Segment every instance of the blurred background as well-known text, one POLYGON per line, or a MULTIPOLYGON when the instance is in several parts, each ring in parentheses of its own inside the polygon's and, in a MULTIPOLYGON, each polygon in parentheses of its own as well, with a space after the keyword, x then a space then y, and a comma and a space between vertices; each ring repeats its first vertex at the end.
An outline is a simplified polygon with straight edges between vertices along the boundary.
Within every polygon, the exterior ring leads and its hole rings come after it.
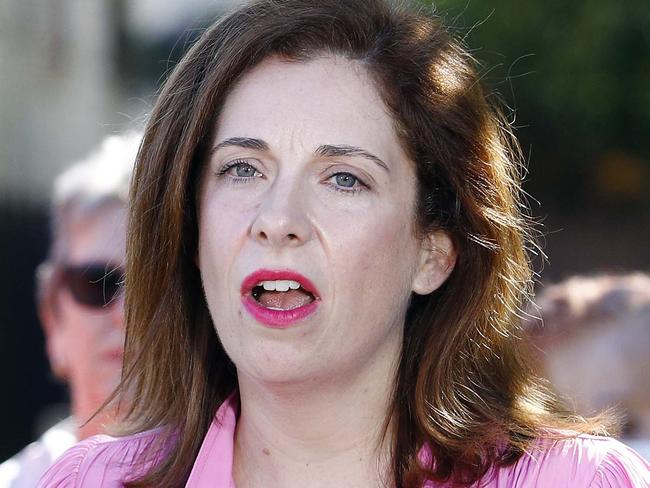
MULTIPOLYGON (((47 206, 53 178, 62 168, 86 155, 106 135, 141 126, 156 99, 154 94, 179 58, 204 27, 238 1, 201 0, 0 0, 0 271, 0 372, 5 401, 0 402, 0 462, 13 454, 43 431, 47 409, 66 402, 66 391, 51 375, 45 354, 42 334, 34 308, 34 267, 44 259, 48 243, 47 206)), ((537 263, 540 286, 580 272, 650 270, 650 193, 647 189, 650 182, 650 11, 647 0, 601 0, 526 2, 515 0, 439 0, 434 8, 471 47, 491 96, 502 101, 518 135, 530 169, 525 184, 534 216, 543 223, 541 243, 549 259, 547 264, 537 263)))

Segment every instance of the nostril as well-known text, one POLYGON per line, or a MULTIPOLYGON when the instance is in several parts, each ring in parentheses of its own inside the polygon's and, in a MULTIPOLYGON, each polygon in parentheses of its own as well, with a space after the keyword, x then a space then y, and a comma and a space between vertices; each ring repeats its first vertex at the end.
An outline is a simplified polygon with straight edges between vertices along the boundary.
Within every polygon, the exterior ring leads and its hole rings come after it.
POLYGON ((297 235, 296 235, 292 233, 287 235, 288 239, 294 241, 292 240, 296 240, 298 239, 297 235))

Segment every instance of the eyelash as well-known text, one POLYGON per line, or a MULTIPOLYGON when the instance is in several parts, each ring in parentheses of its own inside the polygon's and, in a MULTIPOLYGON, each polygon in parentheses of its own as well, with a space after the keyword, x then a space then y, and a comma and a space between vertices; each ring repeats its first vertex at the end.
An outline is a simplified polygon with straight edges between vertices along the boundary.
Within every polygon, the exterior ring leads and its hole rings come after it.
MULTIPOLYGON (((224 167, 219 170, 217 174, 218 177, 224 176, 233 168, 238 166, 242 166, 249 167, 253 169, 255 173, 261 174, 254 165, 245 160, 237 159, 232 161, 225 164, 224 167)), ((250 180, 255 178, 256 176, 251 177, 247 177, 229 176, 228 178, 231 182, 236 184, 241 183, 246 183, 250 180)))
MULTIPOLYGON (((360 186, 349 188, 342 187, 332 183, 328 183, 327 186, 332 190, 350 195, 356 195, 371 188, 360 178, 349 172, 337 172, 330 175, 327 179, 329 182, 331 179, 341 175, 346 175, 352 177, 360 186)), ((245 160, 237 159, 227 163, 218 171, 217 176, 225 176, 231 169, 241 165, 252 168, 257 173, 262 174, 254 166, 245 160)), ((250 180, 256 178, 255 176, 249 177, 245 177, 229 176, 229 180, 233 183, 237 184, 242 183, 246 183, 250 180)))

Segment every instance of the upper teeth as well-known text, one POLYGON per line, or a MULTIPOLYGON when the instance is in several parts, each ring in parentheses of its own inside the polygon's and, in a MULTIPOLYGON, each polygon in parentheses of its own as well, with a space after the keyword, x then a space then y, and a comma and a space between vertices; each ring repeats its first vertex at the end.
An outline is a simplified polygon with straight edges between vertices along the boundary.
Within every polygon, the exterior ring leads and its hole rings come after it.
POLYGON ((256 285, 261 286, 267 291, 287 291, 290 289, 294 290, 299 289, 301 285, 297 282, 292 280, 275 280, 271 281, 262 281, 256 285))

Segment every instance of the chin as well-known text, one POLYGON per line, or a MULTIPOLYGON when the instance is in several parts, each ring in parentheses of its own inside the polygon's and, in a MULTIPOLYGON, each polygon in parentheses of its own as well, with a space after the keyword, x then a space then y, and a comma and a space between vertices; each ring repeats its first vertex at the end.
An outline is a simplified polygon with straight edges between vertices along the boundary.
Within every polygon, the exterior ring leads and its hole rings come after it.
POLYGON ((302 369, 297 365, 286 363, 284 364, 262 365, 260 364, 252 365, 244 371, 238 368, 238 373, 240 376, 243 374, 255 383, 262 384, 272 387, 286 387, 300 385, 305 386, 316 380, 318 376, 315 371, 305 367, 302 369))
POLYGON ((273 384, 284 384, 303 383, 314 379, 323 373, 325 366, 318 357, 304 349, 299 351, 294 345, 282 344, 270 344, 256 344, 254 350, 237 358, 232 358, 240 375, 244 375, 255 381, 273 384))

